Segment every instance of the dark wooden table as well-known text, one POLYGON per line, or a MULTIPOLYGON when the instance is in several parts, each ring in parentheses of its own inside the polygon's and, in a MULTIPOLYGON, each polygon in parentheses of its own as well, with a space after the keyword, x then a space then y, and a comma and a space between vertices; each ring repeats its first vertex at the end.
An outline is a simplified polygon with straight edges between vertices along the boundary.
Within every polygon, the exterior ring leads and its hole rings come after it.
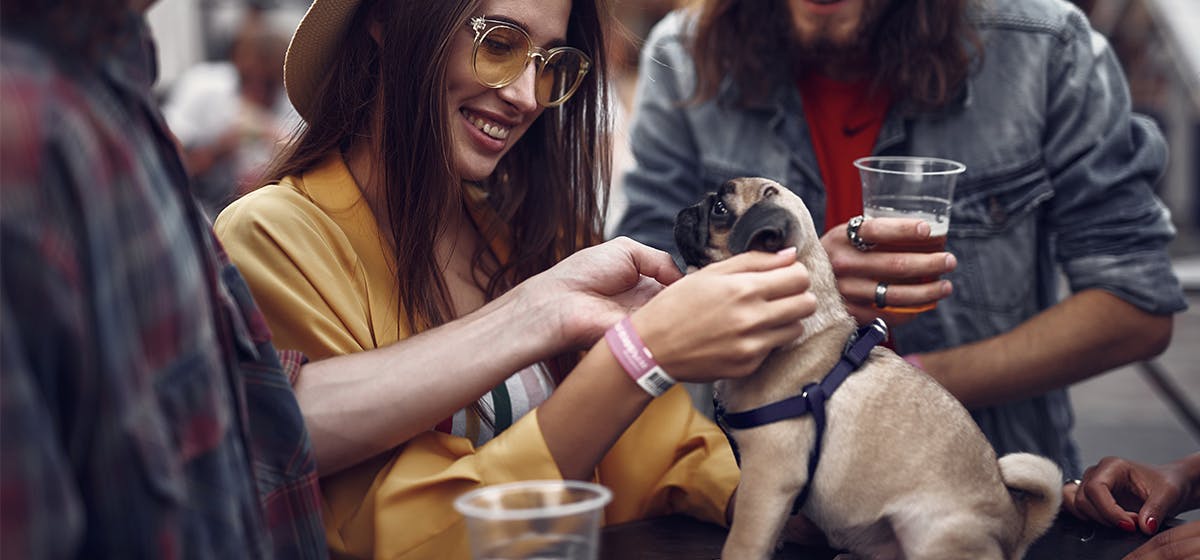
MULTIPOLYGON (((719 558, 727 529, 683 516, 670 516, 612 526, 602 530, 599 558, 606 560, 667 559, 676 560, 713 560, 719 558)), ((1077 520, 1068 513, 1059 516, 1051 530, 1033 545, 1026 556, 1026 560, 1118 560, 1148 539, 1147 537, 1077 520)), ((837 551, 822 547, 807 547, 788 543, 775 555, 775 559, 828 560, 836 556, 837 551)))

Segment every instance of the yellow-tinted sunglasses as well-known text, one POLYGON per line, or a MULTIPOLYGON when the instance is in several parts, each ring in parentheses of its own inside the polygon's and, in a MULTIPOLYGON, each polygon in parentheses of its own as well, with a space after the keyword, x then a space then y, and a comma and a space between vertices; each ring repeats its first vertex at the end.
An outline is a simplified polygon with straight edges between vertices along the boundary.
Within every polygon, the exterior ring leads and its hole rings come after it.
POLYGON ((540 106, 553 107, 563 104, 575 93, 590 68, 591 62, 588 56, 578 49, 566 46, 555 47, 548 50, 534 46, 526 30, 506 22, 487 19, 477 16, 470 19, 467 24, 475 33, 472 61, 472 69, 477 80, 483 85, 490 88, 501 88, 514 82, 522 73, 531 59, 536 63, 535 96, 540 106))

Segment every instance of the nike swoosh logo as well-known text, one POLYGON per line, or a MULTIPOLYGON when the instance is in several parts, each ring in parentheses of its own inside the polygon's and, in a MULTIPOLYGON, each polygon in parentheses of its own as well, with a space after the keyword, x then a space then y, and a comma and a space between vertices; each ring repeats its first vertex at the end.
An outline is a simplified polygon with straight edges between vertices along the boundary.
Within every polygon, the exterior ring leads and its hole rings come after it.
POLYGON ((867 122, 859 125, 852 126, 846 125, 843 126, 843 134, 848 137, 852 137, 857 135, 867 129, 872 123, 872 120, 867 122))

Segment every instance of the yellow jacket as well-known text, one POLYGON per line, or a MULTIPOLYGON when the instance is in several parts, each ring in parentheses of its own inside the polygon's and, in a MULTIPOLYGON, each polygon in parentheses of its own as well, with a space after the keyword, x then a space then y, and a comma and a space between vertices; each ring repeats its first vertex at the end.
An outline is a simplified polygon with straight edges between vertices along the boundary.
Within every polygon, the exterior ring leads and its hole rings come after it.
MULTIPOLYGON (((386 250, 371 211, 340 156, 332 156, 314 170, 253 192, 228 207, 215 222, 217 234, 246 279, 270 326, 277 347, 301 350, 313 360, 383 347, 411 335, 400 324, 392 256, 386 250)), ((539 430, 535 408, 491 441, 477 448, 466 439, 430 430, 393 451, 321 480, 328 543, 336 557, 427 558, 468 558, 469 552, 463 520, 451 505, 456 496, 480 486, 521 480, 562 478, 539 430)), ((596 472, 596 480, 613 490, 614 498, 605 511, 605 523, 618 523, 682 511, 714 523, 724 523, 724 512, 738 479, 738 471, 725 438, 713 423, 695 411, 686 392, 679 386, 651 403, 603 459, 596 472)), ((480 210, 486 206, 481 200, 473 200, 480 210)))

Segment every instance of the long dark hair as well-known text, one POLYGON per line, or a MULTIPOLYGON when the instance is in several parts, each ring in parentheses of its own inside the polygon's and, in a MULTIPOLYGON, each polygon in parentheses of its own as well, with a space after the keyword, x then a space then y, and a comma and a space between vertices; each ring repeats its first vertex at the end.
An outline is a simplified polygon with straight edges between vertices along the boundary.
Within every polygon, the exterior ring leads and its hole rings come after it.
MULTIPOLYGON (((887 90, 895 102, 906 102, 919 111, 945 106, 959 92, 970 72, 972 61, 983 53, 977 34, 966 16, 971 0, 892 0, 885 8, 862 45, 867 56, 874 87, 887 90)), ((741 94, 737 101, 744 104, 760 101, 783 82, 791 80, 801 63, 794 55, 795 43, 791 12, 787 0, 772 0, 754 3, 735 0, 705 0, 699 8, 699 17, 691 48, 697 71, 697 86, 693 100, 702 101, 715 97, 725 76, 732 76, 741 94)))
MULTIPOLYGON (((449 296, 435 259, 434 242, 448 216, 458 211, 464 197, 462 181, 454 166, 445 96, 451 39, 480 8, 481 0, 386 0, 386 9, 373 9, 373 1, 360 6, 309 114, 313 116, 266 175, 273 180, 312 169, 334 150, 346 149, 358 137, 380 130, 377 174, 385 188, 387 219, 391 226, 402 317, 412 333, 442 324, 453 317, 449 296), (371 16, 378 18, 384 54, 366 31, 371 16)), ((593 60, 592 69, 572 99, 560 108, 545 110, 500 162, 491 177, 482 182, 491 203, 511 235, 511 256, 495 270, 484 270, 488 280, 481 288, 489 300, 575 251, 601 240, 609 176, 608 123, 603 24, 608 18, 604 0, 574 0, 565 40, 588 53, 593 60)), ((473 258, 476 270, 483 266, 485 246, 473 258)), ((485 241, 499 235, 499 231, 481 231, 485 241)))

